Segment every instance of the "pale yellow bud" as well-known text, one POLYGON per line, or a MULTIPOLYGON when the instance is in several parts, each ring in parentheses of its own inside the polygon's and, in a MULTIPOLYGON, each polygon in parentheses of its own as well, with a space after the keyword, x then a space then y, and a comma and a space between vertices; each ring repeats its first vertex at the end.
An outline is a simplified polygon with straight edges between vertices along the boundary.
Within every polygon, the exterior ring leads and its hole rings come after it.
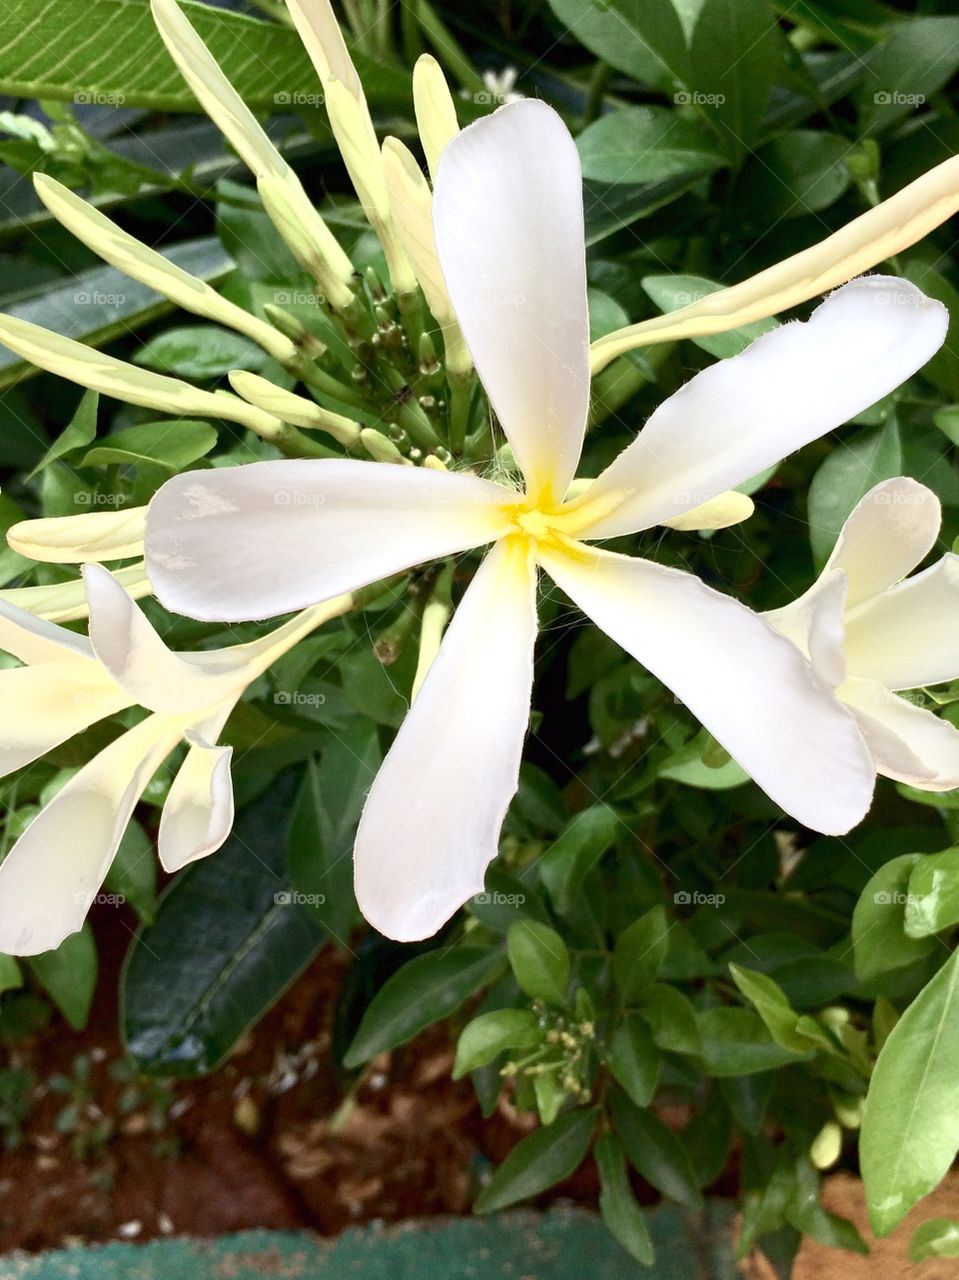
POLYGON ((416 62, 413 73, 413 94, 417 127, 431 177, 435 180, 439 158, 443 150, 459 131, 454 100, 440 65, 432 55, 424 54, 416 62))
POLYGON ((752 498, 733 490, 720 494, 680 515, 663 522, 665 526, 677 530, 691 531, 724 529, 748 519, 755 511, 752 498))
MULTIPOLYGON (((31 613, 35 616, 53 622, 61 623, 85 618, 90 614, 85 584, 80 576, 68 582, 29 587, 5 589, 0 592, 0 600, 31 613)), ((146 575, 145 566, 142 560, 137 563, 111 571, 114 577, 131 597, 138 600, 151 593, 152 588, 146 575)))
POLYGON ((147 507, 143 505, 111 511, 98 511, 69 516, 25 520, 11 526, 7 533, 7 544, 20 554, 32 560, 57 563, 95 563, 124 559, 143 554, 147 507))
POLYGON ((831 1121, 826 1123, 813 1141, 810 1148, 810 1159, 815 1167, 822 1170, 831 1167, 839 1158, 842 1148, 842 1130, 837 1123, 831 1121))
POLYGON ((344 279, 331 268, 327 241, 332 235, 298 183, 294 185, 266 173, 257 178, 257 188, 266 213, 299 264, 314 278, 332 306, 337 309, 344 309, 353 301, 353 292, 344 279))
POLYGON ((360 440, 367 451, 374 460, 379 462, 403 465, 412 465, 409 459, 404 457, 394 443, 376 429, 366 428, 360 431, 360 440))
POLYGON ((288 390, 278 387, 267 379, 248 371, 236 370, 227 375, 234 390, 248 402, 286 422, 303 428, 323 430, 347 447, 354 445, 360 440, 360 427, 354 422, 288 390))

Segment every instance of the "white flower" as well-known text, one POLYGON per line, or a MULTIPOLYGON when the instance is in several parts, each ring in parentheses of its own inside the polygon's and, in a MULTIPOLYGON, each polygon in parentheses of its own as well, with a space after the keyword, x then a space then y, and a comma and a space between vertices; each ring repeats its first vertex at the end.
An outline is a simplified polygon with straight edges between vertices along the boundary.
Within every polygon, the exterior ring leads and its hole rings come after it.
POLYGON ((591 547, 585 543, 684 519, 788 453, 846 421, 913 374, 942 345, 946 310, 905 282, 881 277, 853 282, 824 302, 808 322, 787 324, 757 340, 745 353, 702 372, 654 413, 640 435, 582 495, 564 502, 580 455, 589 401, 589 353, 581 173, 575 144, 555 111, 531 99, 503 108, 455 137, 438 164, 434 209, 436 242, 450 297, 475 364, 525 480, 521 493, 470 474, 343 460, 269 462, 179 476, 160 489, 147 513, 147 568, 156 593, 167 606, 193 617, 231 620, 276 615, 430 560, 495 542, 461 602, 428 675, 370 792, 355 846, 356 889, 366 919, 394 939, 418 939, 432 934, 483 882, 517 778, 530 704, 538 565, 608 634, 668 685, 778 804, 809 826, 839 834, 859 821, 869 806, 875 771, 853 716, 814 675, 805 657, 757 615, 684 572, 591 547))
POLYGON ((829 561, 815 585, 791 604, 765 616, 808 655, 821 678, 836 688, 836 695, 854 712, 879 773, 930 792, 959 788, 959 730, 900 693, 959 678, 959 556, 949 553, 919 574, 906 578, 934 546, 940 529, 941 507, 936 495, 912 478, 900 477, 880 483, 867 493, 846 520, 829 561))
POLYGON ((26 665, 0 671, 0 777, 21 768, 101 719, 138 704, 152 713, 122 734, 71 777, 26 829, 0 866, 0 952, 26 956, 54 948, 80 926, 107 873, 134 808, 162 760, 185 740, 189 747, 164 803, 157 848, 163 868, 172 872, 220 848, 234 823, 229 747, 215 745, 225 723, 245 688, 281 654, 319 623, 352 607, 349 596, 302 615, 254 642, 206 652, 183 654, 170 651, 118 581, 105 568, 90 564, 84 572, 90 615, 89 639, 0 601, 0 646, 26 665))

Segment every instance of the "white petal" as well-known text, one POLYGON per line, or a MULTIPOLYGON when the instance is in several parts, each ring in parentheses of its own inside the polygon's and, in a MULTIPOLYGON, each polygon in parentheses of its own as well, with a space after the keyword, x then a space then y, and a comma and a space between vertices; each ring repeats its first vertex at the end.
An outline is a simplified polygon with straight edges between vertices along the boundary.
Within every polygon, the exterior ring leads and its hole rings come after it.
POLYGON ((15 955, 33 955, 58 947, 65 937, 79 929, 113 859, 132 812, 155 769, 177 742, 182 729, 174 720, 152 716, 117 739, 72 777, 32 822, 0 866, 0 951, 15 955))
POLYGON ((97 721, 130 705, 132 701, 94 661, 68 660, 60 663, 50 662, 0 671, 0 776, 4 776, 40 757, 97 721))
POLYGON ((0 598, 0 649, 31 665, 43 663, 62 663, 68 659, 94 663, 92 647, 86 637, 78 635, 51 621, 38 617, 6 599, 0 598))
POLYGON ((840 569, 831 569, 824 573, 813 587, 801 597, 781 609, 762 614, 765 620, 800 649, 810 660, 815 671, 823 681, 835 688, 846 679, 845 635, 844 618, 848 584, 845 572, 840 569))
POLYGON ((846 573, 848 580, 847 608, 852 608, 900 581, 919 564, 935 545, 941 522, 941 506, 938 498, 931 490, 913 479, 902 476, 883 481, 872 488, 860 501, 846 520, 824 571, 840 569, 846 573))
POLYGON ((724 529, 744 521, 752 516, 755 509, 753 501, 750 497, 731 489, 680 515, 664 522, 668 527, 682 531, 716 530, 724 529))
POLYGON ((517 498, 509 490, 468 475, 339 459, 258 463, 232 468, 182 474, 162 487, 151 503, 147 529, 147 568, 157 596, 169 608, 196 619, 236 621, 274 616, 319 602, 394 574, 424 561, 492 542, 509 524, 500 506, 517 498))
POLYGON ((436 244, 450 299, 482 381, 532 492, 561 499, 575 471, 581 449, 589 398, 588 327, 581 169, 575 144, 559 116, 543 102, 528 100, 503 107, 462 131, 443 151, 436 176, 433 210, 436 244))
POLYGON ((158 851, 161 864, 167 872, 174 872, 220 848, 232 829, 234 817, 234 800, 230 767, 232 748, 211 745, 188 733, 189 751, 174 780, 162 810, 158 840, 158 851))
POLYGON ((495 547, 481 567, 456 612, 432 667, 373 785, 361 819, 355 847, 355 883, 358 902, 365 918, 385 935, 404 942, 429 937, 472 895, 483 890, 485 869, 497 853, 500 828, 517 785, 521 754, 529 713, 536 625, 535 574, 520 540, 506 539, 495 547))
POLYGON ((583 548, 580 555, 540 551, 541 563, 562 589, 608 634, 669 687, 777 804, 805 825, 828 834, 842 834, 861 820, 869 806, 874 780, 873 764, 852 716, 814 675, 798 649, 740 603, 711 589, 694 576, 650 562, 583 548))
POLYGON ((577 536, 604 538, 645 529, 684 512, 741 483, 806 444, 840 426, 893 390, 924 365, 942 344, 948 323, 947 309, 904 280, 877 276, 853 281, 827 298, 806 322, 790 322, 760 337, 738 356, 718 362, 697 375, 655 411, 635 441, 625 449, 579 501, 596 512, 596 519, 577 536))
POLYGON ((147 506, 138 506, 115 511, 93 512, 74 516, 32 519, 16 523, 8 530, 7 541, 15 551, 34 560, 57 563, 81 563, 117 560, 142 555, 147 506))
POLYGON ((195 662, 170 650, 134 601, 106 569, 98 565, 87 565, 84 574, 90 609, 90 640, 97 658, 132 700, 151 710, 172 713, 202 712, 228 696, 238 694, 246 682, 242 669, 212 670, 200 660, 195 662))
POLYGON ((857 677, 877 679, 890 689, 911 689, 959 678, 959 557, 950 553, 922 572, 902 582, 863 604, 846 619, 846 646, 850 673, 857 677))
POLYGON ((951 790, 959 786, 959 730, 927 709, 917 706, 882 686, 878 681, 851 678, 839 689, 839 695, 855 712, 868 746, 872 752, 879 772, 888 777, 931 791, 951 790))

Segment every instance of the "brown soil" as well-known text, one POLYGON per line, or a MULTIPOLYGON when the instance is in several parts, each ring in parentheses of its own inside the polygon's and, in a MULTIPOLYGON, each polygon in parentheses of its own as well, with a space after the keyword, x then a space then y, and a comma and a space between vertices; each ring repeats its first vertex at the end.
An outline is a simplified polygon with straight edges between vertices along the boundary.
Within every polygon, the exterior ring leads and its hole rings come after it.
MULTIPOLYGON (((70 1243, 146 1239, 169 1234, 206 1236, 255 1227, 287 1229, 307 1227, 328 1235, 360 1222, 468 1212, 481 1175, 527 1132, 532 1122, 505 1105, 490 1120, 483 1120, 468 1081, 451 1082, 452 1043, 442 1027, 371 1064, 353 1091, 345 1096, 330 1063, 331 1018, 347 962, 332 953, 321 956, 215 1074, 201 1080, 160 1083, 128 1078, 116 1032, 115 982, 111 981, 129 934, 114 923, 100 938, 103 976, 87 1030, 75 1034, 56 1021, 38 1035, 1 1050, 2 1065, 29 1068, 38 1080, 18 1148, 0 1155, 0 1253, 16 1248, 38 1250, 70 1243), (75 1077, 78 1057, 88 1065, 89 1080, 72 1094, 63 1092, 65 1077, 75 1077)), ((805 1242, 794 1280, 886 1280, 901 1275, 921 1280, 956 1280, 959 1264, 953 1260, 910 1266, 905 1257, 911 1230, 926 1217, 959 1217, 959 1176, 950 1179, 890 1238, 874 1243, 868 1232, 860 1183, 848 1174, 826 1180, 826 1206, 854 1220, 876 1251, 866 1259, 805 1242)), ((554 1193, 595 1206, 595 1173, 587 1167, 554 1193)), ((743 1268, 755 1280, 770 1280, 771 1273, 758 1261, 743 1268)), ((733 1192, 731 1172, 715 1190, 733 1192)), ((652 1189, 637 1187, 642 1201, 654 1201, 652 1189)))

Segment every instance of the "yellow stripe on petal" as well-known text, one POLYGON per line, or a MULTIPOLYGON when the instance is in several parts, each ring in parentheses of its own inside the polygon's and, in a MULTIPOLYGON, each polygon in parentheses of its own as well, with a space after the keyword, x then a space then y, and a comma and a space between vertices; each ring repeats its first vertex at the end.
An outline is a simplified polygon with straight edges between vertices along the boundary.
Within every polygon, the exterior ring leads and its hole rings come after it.
POLYGON ((434 181, 440 156, 445 147, 459 131, 454 100, 440 65, 432 55, 424 54, 416 62, 413 73, 413 89, 414 107, 419 135, 431 177, 434 181))
POLYGON ((175 378, 145 370, 19 318, 0 314, 0 342, 28 362, 83 386, 141 406, 178 416, 205 416, 236 422, 270 440, 281 432, 283 424, 276 418, 223 391, 207 392, 175 378))
POLYGON ((85 563, 125 559, 143 554, 147 506, 138 506, 115 511, 86 513, 74 516, 33 519, 17 523, 8 530, 7 541, 12 549, 33 560, 57 563, 85 563))
MULTIPOLYGON (((89 616, 89 608, 83 578, 78 577, 68 582, 36 586, 0 590, 0 600, 30 613, 38 618, 57 623, 79 620, 89 616)), ((132 598, 141 599, 151 593, 151 585, 147 577, 143 560, 137 563, 114 571, 114 576, 132 598)))
POLYGON ((271 326, 240 307, 222 297, 204 281, 192 275, 124 231, 105 215, 48 175, 36 172, 33 180, 38 196, 57 220, 101 258, 134 279, 155 290, 185 310, 225 325, 248 336, 282 364, 292 360, 298 352, 295 344, 271 326))
POLYGON ((591 344, 591 366, 594 374, 625 352, 644 345, 721 333, 765 317, 776 315, 824 294, 910 247, 959 210, 959 157, 952 157, 819 243, 735 285, 711 294, 679 310, 612 332, 591 344))
POLYGON ((746 520, 754 513, 755 507, 751 498, 734 490, 730 490, 680 515, 664 521, 664 525, 675 530, 689 531, 716 530, 726 528, 746 520))
POLYGON ((270 178, 284 190, 287 206, 316 246, 317 280, 335 307, 345 307, 351 300, 352 264, 321 217, 311 204, 298 178, 270 141, 267 135, 226 77, 174 0, 151 0, 153 14, 160 34, 172 58, 202 107, 226 137, 257 178, 270 178))

